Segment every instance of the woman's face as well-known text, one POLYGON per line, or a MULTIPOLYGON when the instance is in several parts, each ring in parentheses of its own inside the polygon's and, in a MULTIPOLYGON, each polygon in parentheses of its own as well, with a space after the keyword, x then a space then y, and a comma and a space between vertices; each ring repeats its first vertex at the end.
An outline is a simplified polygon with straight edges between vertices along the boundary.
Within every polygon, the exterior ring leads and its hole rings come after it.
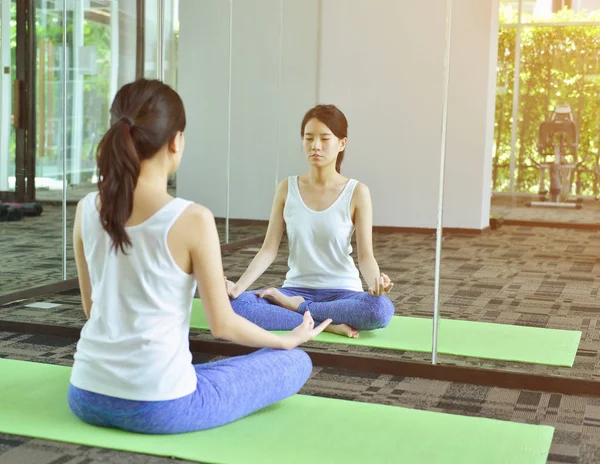
POLYGON ((305 154, 310 165, 318 167, 323 167, 336 162, 338 154, 343 151, 346 145, 346 139, 339 139, 334 135, 327 125, 315 118, 308 121, 304 129, 303 148, 305 154))

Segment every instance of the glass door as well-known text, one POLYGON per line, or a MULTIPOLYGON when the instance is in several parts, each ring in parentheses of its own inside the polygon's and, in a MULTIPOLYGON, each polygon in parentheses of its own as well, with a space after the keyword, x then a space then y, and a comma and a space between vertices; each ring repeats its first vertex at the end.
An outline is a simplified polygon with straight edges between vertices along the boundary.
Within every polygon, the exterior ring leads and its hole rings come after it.
POLYGON ((32 69, 26 65, 31 55, 32 37, 29 33, 32 13, 30 0, 3 0, 0 7, 0 159, 0 201, 29 201, 34 193, 34 185, 28 185, 28 181, 33 181, 33 168, 29 160, 32 147, 28 134, 34 120, 34 115, 27 111, 32 96, 28 88, 34 74, 32 69))

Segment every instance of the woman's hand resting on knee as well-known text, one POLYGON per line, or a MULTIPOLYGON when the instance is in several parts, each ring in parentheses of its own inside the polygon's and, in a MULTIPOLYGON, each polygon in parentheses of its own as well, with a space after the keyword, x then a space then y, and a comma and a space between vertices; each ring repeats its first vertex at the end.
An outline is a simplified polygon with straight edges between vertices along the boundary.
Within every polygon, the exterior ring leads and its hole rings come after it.
POLYGON ((231 299, 235 299, 240 296, 242 292, 237 288, 236 284, 231 281, 228 280, 226 276, 224 278, 225 280, 227 293, 228 295, 231 299))
POLYGON ((386 274, 382 273, 379 277, 375 279, 374 286, 368 288, 368 293, 372 296, 381 296, 385 295, 390 292, 394 285, 386 274))
POLYGON ((331 324, 332 320, 328 319, 316 327, 313 319, 308 310, 304 314, 302 323, 290 332, 282 336, 284 344, 284 349, 293 349, 313 339, 331 324))

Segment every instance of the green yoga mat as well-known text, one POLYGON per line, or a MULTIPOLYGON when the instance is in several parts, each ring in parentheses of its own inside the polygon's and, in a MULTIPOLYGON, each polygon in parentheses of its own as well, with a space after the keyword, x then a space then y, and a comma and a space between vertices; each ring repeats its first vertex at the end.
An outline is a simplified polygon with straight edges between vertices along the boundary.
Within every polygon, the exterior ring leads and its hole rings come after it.
MULTIPOLYGON (((438 353, 477 358, 510 361, 557 366, 572 367, 581 337, 581 331, 575 331, 539 328, 456 320, 442 319, 439 324, 438 353)), ((394 316, 387 328, 373 331, 361 331, 359 339, 352 339, 334 334, 324 333, 315 338, 320 342, 419 352, 432 352, 433 319, 394 316)), ((196 329, 209 329, 200 299, 194 299, 191 328, 196 329)))
POLYGON ((411 463, 541 464, 546 462, 554 431, 553 427, 523 424, 401 408, 397 407, 297 395, 231 424, 202 432, 165 436, 147 436, 89 426, 71 414, 66 401, 66 395, 70 374, 68 367, 0 359, 0 432, 98 447, 211 463, 227 464, 312 463, 374 464, 411 463))

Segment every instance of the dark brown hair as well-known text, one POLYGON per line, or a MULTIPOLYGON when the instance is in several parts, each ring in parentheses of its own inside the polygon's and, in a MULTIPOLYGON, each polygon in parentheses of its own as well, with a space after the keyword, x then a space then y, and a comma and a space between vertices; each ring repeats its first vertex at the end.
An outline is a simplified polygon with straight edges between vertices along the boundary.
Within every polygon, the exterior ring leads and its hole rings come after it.
MULTIPOLYGON (((307 124, 311 119, 315 118, 327 126, 338 139, 346 138, 348 133, 348 123, 344 114, 334 105, 317 105, 306 113, 303 119, 301 127, 301 137, 304 138, 305 128, 307 124)), ((344 159, 345 149, 339 152, 336 162, 336 170, 339 174, 340 172, 341 165, 344 159)))
POLYGON ((116 95, 110 110, 111 118, 111 126, 100 141, 97 150, 97 162, 99 173, 100 216, 102 225, 112 239, 112 248, 116 251, 120 250, 125 252, 125 246, 131 246, 131 241, 125 229, 125 224, 132 214, 133 206, 133 195, 139 176, 141 162, 153 157, 165 144, 173 141, 178 132, 183 132, 186 125, 184 105, 178 94, 169 86, 157 80, 140 79, 121 88, 116 95))

